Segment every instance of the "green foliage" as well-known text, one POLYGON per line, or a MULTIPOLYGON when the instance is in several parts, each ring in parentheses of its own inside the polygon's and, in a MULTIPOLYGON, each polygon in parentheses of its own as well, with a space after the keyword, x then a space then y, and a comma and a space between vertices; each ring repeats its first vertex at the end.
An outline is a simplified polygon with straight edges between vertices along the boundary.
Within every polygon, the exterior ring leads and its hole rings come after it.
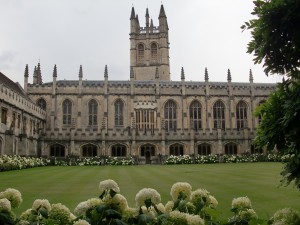
POLYGON ((300 31, 299 27, 300 21, 300 0, 254 0, 255 7, 252 13, 256 18, 245 23, 241 28, 251 30, 252 38, 248 45, 248 53, 254 53, 254 63, 263 63, 265 74, 285 74, 295 78, 299 78, 300 56, 300 31))
POLYGON ((300 141, 299 137, 300 131, 300 81, 296 80, 290 80, 278 85, 276 92, 271 95, 267 102, 257 109, 256 115, 262 115, 262 121, 257 131, 256 143, 260 148, 265 146, 270 150, 276 148, 290 158, 285 163, 284 169, 281 174, 283 175, 282 184, 289 185, 293 180, 297 188, 300 189, 300 141))
POLYGON ((248 45, 248 53, 254 53, 254 63, 263 63, 265 73, 286 75, 289 79, 281 84, 278 84, 277 89, 270 97, 270 99, 258 109, 257 114, 262 116, 262 121, 257 133, 256 144, 261 147, 266 147, 270 150, 275 148, 287 155, 289 159, 286 163, 282 172, 283 178, 282 183, 288 185, 294 180, 296 186, 300 191, 300 142, 299 138, 300 132, 300 70, 300 31, 299 27, 300 21, 300 0, 254 0, 255 7, 252 13, 256 18, 245 23, 241 28, 251 30, 252 38, 248 45))

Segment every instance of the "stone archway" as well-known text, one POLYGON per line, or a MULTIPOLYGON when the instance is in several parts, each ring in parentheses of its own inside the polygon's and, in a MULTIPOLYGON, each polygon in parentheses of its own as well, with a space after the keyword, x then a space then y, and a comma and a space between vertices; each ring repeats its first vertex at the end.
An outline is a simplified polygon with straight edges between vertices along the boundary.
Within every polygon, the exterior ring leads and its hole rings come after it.
POLYGON ((151 144, 145 144, 141 146, 140 151, 140 156, 145 157, 145 163, 147 164, 151 164, 152 160, 152 159, 155 155, 155 146, 151 144))

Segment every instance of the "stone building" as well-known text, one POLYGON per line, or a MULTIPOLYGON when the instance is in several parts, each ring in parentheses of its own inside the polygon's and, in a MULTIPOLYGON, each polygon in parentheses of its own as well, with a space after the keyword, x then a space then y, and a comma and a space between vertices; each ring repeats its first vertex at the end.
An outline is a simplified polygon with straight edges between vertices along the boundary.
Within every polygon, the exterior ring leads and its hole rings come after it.
POLYGON ((159 26, 154 26, 146 9, 146 27, 140 27, 138 18, 133 7, 130 18, 130 69, 128 73, 130 80, 126 81, 118 81, 110 80, 107 65, 104 69, 104 80, 83 80, 84 74, 80 65, 78 78, 74 80, 59 80, 56 66, 54 66, 52 82, 43 83, 40 64, 35 68, 33 76, 33 84, 28 83, 28 73, 25 72, 24 90, 31 100, 44 110, 45 127, 39 134, 40 147, 35 151, 46 156, 63 157, 73 155, 82 157, 105 156, 127 157, 134 156, 141 163, 156 163, 170 155, 197 154, 240 154, 257 151, 253 144, 256 129, 259 123, 259 118, 255 118, 253 114, 257 106, 267 99, 271 91, 275 90, 275 84, 264 84, 254 83, 251 69, 248 83, 233 83, 229 69, 227 73, 227 82, 210 82, 207 69, 203 72, 204 81, 194 82, 185 80, 184 70, 182 67, 180 81, 170 81, 170 75, 168 25, 165 11, 162 4, 159 15, 159 26))
POLYGON ((41 148, 41 143, 39 140, 39 133, 42 133, 44 128, 46 112, 36 105, 27 95, 19 84, 12 81, 10 79, 0 72, 0 120, 1 118, 0 127, 0 155, 38 155, 42 154, 37 150, 41 148))

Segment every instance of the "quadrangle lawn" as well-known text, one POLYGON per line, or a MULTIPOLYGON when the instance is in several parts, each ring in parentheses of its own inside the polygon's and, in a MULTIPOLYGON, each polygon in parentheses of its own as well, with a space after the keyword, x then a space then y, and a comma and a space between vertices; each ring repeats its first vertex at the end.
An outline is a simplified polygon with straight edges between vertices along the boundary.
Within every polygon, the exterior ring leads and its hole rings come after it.
POLYGON ((300 212, 300 191, 292 186, 286 187, 280 187, 281 171, 282 167, 282 163, 242 163, 238 164, 218 164, 196 165, 155 165, 133 166, 94 166, 90 167, 86 166, 80 167, 43 167, 16 171, 0 172, 0 192, 10 187, 18 189, 22 193, 23 201, 21 207, 16 210, 17 215, 31 207, 34 200, 39 198, 43 199, 47 199, 52 203, 56 203, 60 202, 68 207, 73 211, 77 204, 92 197, 98 197, 100 193, 98 188, 99 182, 108 179, 113 179, 118 183, 122 194, 126 197, 130 206, 136 205, 134 199, 137 192, 144 187, 148 187, 156 189, 161 195, 163 204, 171 200, 170 193, 171 186, 176 182, 187 182, 191 184, 194 191, 198 188, 204 188, 208 190, 211 195, 215 196, 219 203, 218 210, 222 212, 222 217, 227 218, 231 216, 230 208, 232 199, 237 197, 248 196, 252 203, 253 208, 257 212, 259 217, 266 219, 271 217, 276 210, 287 207, 292 207, 300 212))

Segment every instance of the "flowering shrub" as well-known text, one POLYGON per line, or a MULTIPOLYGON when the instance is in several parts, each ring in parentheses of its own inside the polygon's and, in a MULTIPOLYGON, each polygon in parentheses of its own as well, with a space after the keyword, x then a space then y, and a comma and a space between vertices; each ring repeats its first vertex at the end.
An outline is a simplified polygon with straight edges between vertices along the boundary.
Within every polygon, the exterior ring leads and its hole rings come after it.
POLYGON ((195 163, 198 164, 206 164, 219 163, 219 157, 218 155, 214 155, 208 154, 210 155, 196 155, 195 158, 195 163))
POLYGON ((0 173, 1 171, 18 170, 28 168, 38 167, 47 165, 49 162, 49 160, 42 158, 27 157, 17 156, 12 156, 2 155, 4 156, 0 156, 0 173))
POLYGON ((108 157, 105 161, 106 165, 134 165, 134 161, 133 157, 131 157, 127 159, 120 159, 116 157, 108 157))
POLYGON ((207 155, 201 155, 191 156, 187 155, 179 156, 175 156, 171 155, 171 156, 167 158, 165 164, 189 164, 193 163, 198 164, 210 164, 223 162, 224 163, 232 163, 253 162, 284 162, 288 161, 290 157, 289 155, 271 154, 254 154, 232 155, 214 155, 211 154, 207 155))
MULTIPOLYGON (((0 157, 0 171, 18 170, 28 168, 52 165, 57 166, 90 166, 111 165, 109 166, 118 165, 134 165, 135 161, 134 157, 125 158, 121 158, 108 156, 93 157, 87 158, 71 157, 56 159, 58 158, 49 158, 51 159, 29 157, 17 156, 10 156, 4 155, 0 157)), ((265 155, 263 154, 255 154, 233 155, 190 155, 175 156, 171 155, 166 159, 165 164, 200 164, 227 163, 256 162, 287 162, 291 157, 290 155, 270 154, 265 155)))
POLYGON ((179 156, 175 156, 171 155, 166 161, 165 164, 191 164, 192 162, 192 158, 188 155, 179 156))
POLYGON ((218 218, 219 212, 215 211, 218 206, 218 200, 206 190, 200 188, 193 190, 191 184, 184 182, 179 182, 172 185, 170 193, 172 199, 164 205, 161 201, 161 196, 155 189, 149 188, 142 188, 136 195, 135 199, 136 203, 136 207, 129 207, 126 198, 120 194, 120 189, 117 183, 112 180, 105 180, 100 182, 99 186, 100 194, 100 198, 92 198, 79 203, 74 210, 74 214, 64 205, 60 203, 52 204, 46 199, 36 199, 33 203, 31 208, 25 211, 18 217, 11 211, 22 203, 21 193, 17 190, 9 188, 0 193, 0 224, 17 225, 28 225, 32 224, 47 225, 134 225, 248 225, 253 224, 268 225, 300 225, 300 219, 299 213, 293 209, 287 208, 279 210, 268 220, 259 219, 248 197, 239 197, 232 200, 231 209, 233 216, 225 221, 218 218))

